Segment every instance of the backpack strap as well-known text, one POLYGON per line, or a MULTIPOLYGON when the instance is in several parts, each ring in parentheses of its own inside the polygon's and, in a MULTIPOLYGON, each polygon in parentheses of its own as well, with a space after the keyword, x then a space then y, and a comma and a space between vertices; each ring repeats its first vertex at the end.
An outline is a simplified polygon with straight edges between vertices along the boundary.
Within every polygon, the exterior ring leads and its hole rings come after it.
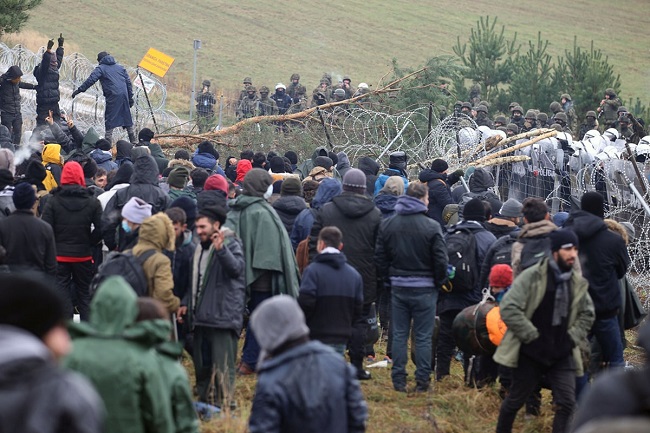
POLYGON ((141 266, 144 266, 144 263, 157 252, 155 249, 150 249, 152 250, 148 250, 137 256, 131 252, 135 258, 137 263, 141 266))

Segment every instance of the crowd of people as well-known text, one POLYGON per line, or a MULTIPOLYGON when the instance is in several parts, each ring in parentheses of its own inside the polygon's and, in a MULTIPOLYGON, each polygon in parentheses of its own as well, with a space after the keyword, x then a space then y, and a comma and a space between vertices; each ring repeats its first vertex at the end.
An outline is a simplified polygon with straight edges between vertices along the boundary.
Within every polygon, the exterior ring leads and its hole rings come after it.
MULTIPOLYGON (((263 153, 247 149, 223 159, 211 141, 202 141, 193 152, 181 148, 168 160, 150 129, 135 131, 125 116, 132 104, 131 84, 110 54, 98 54, 99 65, 74 96, 100 79, 107 98, 106 137, 79 131, 54 103, 42 106, 43 123, 20 148, 20 123, 11 122, 12 145, 0 148, 0 266, 3 273, 0 338, 13 348, 0 354, 1 427, 43 424, 39 431, 198 431, 199 417, 206 419, 223 410, 236 410, 235 389, 238 375, 259 375, 249 422, 250 431, 364 431, 369 414, 358 380, 373 380, 365 364, 377 361, 378 322, 387 339, 387 361, 395 393, 429 393, 432 373, 438 382, 449 376, 452 359, 461 359, 467 384, 480 387, 499 381, 503 396, 496 432, 510 432, 519 408, 538 416, 541 386, 552 389, 555 411, 553 432, 571 431, 571 420, 590 379, 604 370, 624 368, 623 290, 630 261, 627 244, 634 241, 635 226, 605 219, 606 205, 602 191, 584 192, 577 207, 552 215, 545 200, 532 197, 499 199, 491 171, 481 168, 449 172, 449 162, 437 158, 417 176, 409 171, 406 152, 390 152, 387 168, 368 155, 351 162, 346 152, 334 153, 322 147, 301 162, 296 151, 263 153), (495 355, 468 351, 457 331, 457 318, 491 294, 499 308, 486 323, 495 355), (196 378, 196 398, 178 360, 184 347, 191 356, 196 378), (409 334, 416 366, 414 387, 407 375, 409 334), (112 129, 126 127, 130 140, 112 141, 112 129)), ((275 108, 287 110, 307 93, 294 74, 290 88, 276 86, 275 108)), ((324 79, 313 100, 352 97, 349 78, 336 90, 324 79)), ((516 104, 506 130, 515 133, 538 124, 516 104)), ((2 98, 9 81, 16 96, 21 71, 12 68, 3 77, 2 98)), ((49 44, 40 67, 54 73, 58 64, 49 44)), ((552 120, 562 128, 572 128, 567 112, 558 111, 552 120)), ((485 104, 476 106, 476 123, 484 121, 485 104)), ((247 86, 241 97, 256 99, 256 89, 247 86)), ((600 414, 578 415, 581 425, 600 414)))

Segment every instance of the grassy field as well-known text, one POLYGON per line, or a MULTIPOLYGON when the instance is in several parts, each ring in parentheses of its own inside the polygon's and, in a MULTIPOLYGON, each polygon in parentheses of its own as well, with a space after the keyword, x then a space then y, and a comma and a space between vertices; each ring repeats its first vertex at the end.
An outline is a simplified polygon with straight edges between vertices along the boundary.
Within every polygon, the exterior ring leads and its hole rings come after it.
MULTIPOLYGON (((309 91, 316 86, 323 71, 331 72, 335 78, 348 73, 356 84, 362 81, 374 84, 390 70, 390 62, 395 57, 402 66, 417 66, 430 56, 450 54, 458 36, 464 41, 480 15, 498 16, 510 38, 517 31, 518 40, 526 45, 528 40, 536 40, 538 31, 551 42, 550 54, 557 55, 572 47, 574 34, 582 46, 588 47, 591 40, 608 56, 622 78, 624 99, 637 96, 650 103, 650 52, 645 45, 650 35, 644 20, 650 12, 650 1, 632 0, 614 3, 604 0, 550 0, 540 3, 494 0, 488 3, 466 0, 406 1, 356 0, 306 3, 287 0, 238 2, 222 0, 198 0, 190 2, 144 0, 136 2, 121 0, 102 2, 87 0, 45 0, 32 14, 26 28, 54 38, 61 32, 89 58, 94 59, 97 52, 107 49, 122 63, 136 65, 150 46, 177 58, 165 80, 173 94, 169 105, 180 113, 188 106, 192 71, 192 39, 201 39, 204 45, 198 53, 198 80, 211 79, 218 89, 238 89, 244 76, 252 75, 254 84, 272 86, 279 81, 287 82, 291 73, 298 72, 309 91)), ((33 43, 45 45, 46 37, 33 43)))

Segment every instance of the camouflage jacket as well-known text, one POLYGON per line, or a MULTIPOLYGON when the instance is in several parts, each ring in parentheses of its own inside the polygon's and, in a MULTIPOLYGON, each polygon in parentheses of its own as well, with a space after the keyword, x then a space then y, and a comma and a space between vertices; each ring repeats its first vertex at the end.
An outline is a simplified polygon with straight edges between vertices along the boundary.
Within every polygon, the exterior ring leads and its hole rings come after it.
POLYGON ((267 96, 266 98, 259 98, 259 111, 258 115, 267 116, 274 115, 278 115, 278 108, 276 102, 272 99, 267 96))
POLYGON ((213 107, 216 101, 214 94, 210 92, 203 92, 198 94, 195 99, 197 103, 196 105, 197 113, 200 115, 213 115, 214 111, 213 107))
POLYGON ((240 101, 237 110, 237 117, 238 119, 254 117, 259 115, 260 109, 260 101, 258 97, 252 99, 247 96, 240 101))

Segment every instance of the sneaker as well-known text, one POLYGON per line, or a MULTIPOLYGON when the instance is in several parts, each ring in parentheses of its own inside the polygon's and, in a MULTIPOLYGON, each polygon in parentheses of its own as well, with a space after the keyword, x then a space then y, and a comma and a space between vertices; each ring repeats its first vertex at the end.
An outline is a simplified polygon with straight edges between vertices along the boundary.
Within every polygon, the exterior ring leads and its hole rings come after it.
POLYGON ((255 374, 254 370, 247 364, 246 363, 242 361, 239 365, 237 369, 237 374, 242 376, 251 375, 255 374))
POLYGON ((388 364, 392 364, 392 359, 388 356, 387 355, 384 358, 384 362, 385 360, 388 364))
POLYGON ((366 370, 358 370, 357 373, 357 379, 360 380, 370 380, 372 377, 370 372, 366 370))
POLYGON ((194 402, 193 404, 196 411, 198 415, 201 420, 206 421, 210 420, 214 415, 219 414, 221 410, 219 407, 215 406, 202 402, 194 402))

